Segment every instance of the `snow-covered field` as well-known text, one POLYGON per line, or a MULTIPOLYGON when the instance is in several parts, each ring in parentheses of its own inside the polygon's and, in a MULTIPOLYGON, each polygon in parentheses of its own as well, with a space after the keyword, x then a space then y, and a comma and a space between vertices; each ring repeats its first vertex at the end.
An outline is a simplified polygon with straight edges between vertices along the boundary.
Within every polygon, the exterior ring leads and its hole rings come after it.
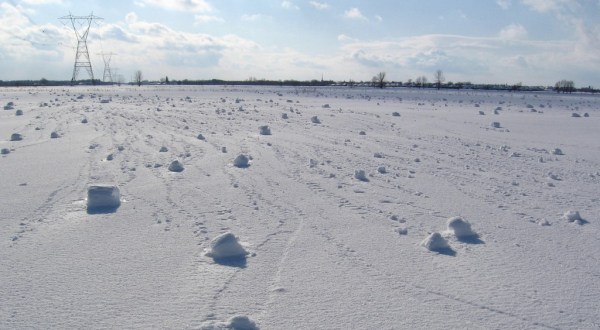
POLYGON ((100 328, 221 329, 595 329, 600 328, 600 97, 589 95, 400 89, 240 87, 81 87, 0 89, 0 189, 0 329, 100 328))

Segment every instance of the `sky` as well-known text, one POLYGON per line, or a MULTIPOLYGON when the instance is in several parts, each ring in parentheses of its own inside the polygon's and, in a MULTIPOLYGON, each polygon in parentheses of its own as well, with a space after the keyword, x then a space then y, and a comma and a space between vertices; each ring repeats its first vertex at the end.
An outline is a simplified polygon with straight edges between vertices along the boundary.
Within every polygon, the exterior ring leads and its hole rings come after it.
MULTIPOLYGON (((294 0, 110 0, 86 1, 64 0, 2 0, 0 7, 0 80, 38 79, 71 80, 77 46, 77 38, 70 20, 59 18, 71 15, 82 17, 93 15, 98 18, 90 26, 87 44, 95 78, 103 79, 104 60, 109 58, 113 75, 128 83, 136 70, 142 71, 144 78, 151 80, 211 79, 244 80, 248 79, 301 80, 322 79, 340 81, 368 81, 379 72, 386 72, 387 81, 407 81, 424 75, 431 82, 435 71, 442 70, 447 81, 456 82, 550 85, 561 79, 574 80, 576 87, 600 87, 600 0, 294 0)), ((78 20, 76 26, 80 34, 86 30, 87 20, 78 20)), ((81 70, 77 79, 89 79, 88 73, 81 70)))

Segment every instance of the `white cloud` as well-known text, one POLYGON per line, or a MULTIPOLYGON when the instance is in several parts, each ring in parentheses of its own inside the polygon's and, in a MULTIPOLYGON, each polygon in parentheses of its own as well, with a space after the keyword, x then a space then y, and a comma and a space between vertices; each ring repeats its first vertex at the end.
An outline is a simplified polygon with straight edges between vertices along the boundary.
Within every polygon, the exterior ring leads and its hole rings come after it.
POLYGON ((215 22, 220 23, 226 22, 225 21, 223 18, 215 16, 207 15, 195 15, 195 22, 199 24, 215 22))
POLYGON ((286 0, 281 3, 281 7, 285 9, 294 10, 299 10, 299 7, 292 2, 287 0, 286 0))
POLYGON ((30 5, 36 5, 55 4, 62 4, 65 2, 62 0, 22 0, 22 2, 27 4, 30 5))
POLYGON ((359 40, 350 37, 344 34, 341 34, 337 36, 337 40, 341 42, 356 42, 359 40))
POLYGON ((258 14, 245 14, 241 16, 241 19, 244 21, 254 22, 268 18, 269 17, 264 15, 258 14))
POLYGON ((147 5, 161 8, 169 10, 188 12, 200 13, 207 12, 211 12, 213 8, 206 0, 139 0, 135 2, 136 5, 143 6, 147 5))
POLYGON ((310 1, 309 4, 313 7, 318 10, 325 10, 330 8, 330 5, 326 3, 323 3, 315 1, 310 1))
POLYGON ((509 8, 511 4, 512 1, 510 0, 496 0, 496 2, 501 8, 505 10, 509 8))
POLYGON ((444 71, 448 80, 457 81, 490 82, 507 82, 522 81, 527 84, 552 83, 556 77, 567 76, 575 76, 589 69, 590 61, 582 61, 578 54, 573 53, 574 41, 546 41, 514 40, 508 48, 505 40, 498 38, 469 37, 453 35, 424 35, 385 41, 349 41, 340 45, 340 54, 344 54, 344 66, 353 68, 352 72, 367 74, 383 70, 391 74, 390 79, 404 80, 425 74, 430 75, 438 68, 444 71), (393 72, 401 72, 402 76, 393 78, 393 72))
POLYGON ((125 20, 128 24, 132 24, 138 21, 138 17, 136 13, 134 12, 130 12, 125 16, 125 20))
POLYGON ((523 39, 527 37, 528 33, 527 31, 522 25, 518 24, 510 24, 502 29, 499 33, 498 35, 501 39, 510 40, 523 39))
POLYGON ((541 12, 546 12, 559 9, 562 5, 567 4, 575 1, 569 0, 522 0, 522 3, 536 11, 541 12))
POLYGON ((346 11, 345 10, 344 16, 347 18, 352 19, 363 20, 367 20, 367 19, 361 12, 358 8, 354 7, 350 9, 346 11))

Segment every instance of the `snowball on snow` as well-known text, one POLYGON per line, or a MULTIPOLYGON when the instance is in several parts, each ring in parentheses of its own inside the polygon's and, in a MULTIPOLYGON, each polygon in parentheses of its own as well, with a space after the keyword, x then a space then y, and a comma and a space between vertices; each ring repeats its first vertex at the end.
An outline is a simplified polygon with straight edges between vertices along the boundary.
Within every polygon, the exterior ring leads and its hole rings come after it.
POLYGON ((465 238, 477 236, 475 232, 472 231, 470 223, 464 220, 460 217, 453 217, 447 220, 447 225, 448 231, 452 232, 458 238, 465 238))
POLYGON ((10 141, 21 141, 22 139, 22 135, 18 133, 13 133, 11 136, 10 141))
POLYGON ((216 237, 212 240, 210 244, 210 248, 205 254, 205 255, 214 259, 229 258, 238 258, 245 257, 248 253, 244 248, 239 242, 237 237, 231 232, 226 232, 216 237))
POLYGON ((120 193, 118 187, 114 185, 104 184, 95 184, 88 187, 87 207, 89 211, 91 209, 106 208, 117 208, 120 204, 120 193))
POLYGON ((234 166, 241 168, 248 167, 249 165, 249 159, 246 155, 242 154, 239 154, 234 160, 234 166))
POLYGON ((311 117, 311 122, 316 124, 320 124, 321 123, 320 119, 316 116, 312 116, 314 117, 311 117))
POLYGON ((436 251, 443 250, 451 248, 450 247, 447 242, 441 235, 441 234, 437 232, 433 232, 424 240, 420 243, 420 245, 431 251, 436 251))
POLYGON ((563 216, 563 218, 567 220, 569 222, 574 222, 581 221, 583 220, 580 215, 578 211, 574 211, 570 210, 566 212, 565 212, 563 216))
POLYGON ((271 131, 269 126, 265 125, 266 126, 261 126, 259 127, 260 131, 260 135, 271 135, 271 131))
POLYGON ((368 177, 367 179, 365 171, 361 169, 356 169, 355 172, 354 177, 359 180, 362 181, 368 181, 368 177))
POLYGON ((256 330, 260 329, 255 325, 257 324, 246 316, 240 315, 231 318, 228 322, 230 327, 235 330, 256 330))
POLYGON ((183 164, 177 160, 175 160, 169 165, 168 170, 172 172, 182 172, 184 169, 183 164))
POLYGON ((208 321, 202 324, 200 328, 202 330, 258 330, 259 328, 254 321, 253 321, 246 316, 239 315, 231 318, 226 322, 208 321))

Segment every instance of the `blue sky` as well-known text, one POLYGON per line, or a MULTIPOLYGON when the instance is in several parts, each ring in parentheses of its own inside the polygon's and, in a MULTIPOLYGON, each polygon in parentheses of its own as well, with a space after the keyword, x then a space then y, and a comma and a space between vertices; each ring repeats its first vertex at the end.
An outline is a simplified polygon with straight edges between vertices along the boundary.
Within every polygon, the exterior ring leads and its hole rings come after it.
MULTIPOLYGON (((91 13, 104 19, 91 26, 88 44, 95 76, 101 78, 103 71, 101 52, 112 53, 111 66, 126 81, 130 80, 134 71, 140 69, 146 78, 155 80, 168 75, 170 79, 217 79, 244 80, 250 77, 270 79, 321 79, 367 81, 378 72, 385 71, 389 80, 404 81, 423 75, 432 81, 435 70, 442 69, 448 81, 470 81, 476 83, 523 83, 529 85, 551 85, 559 79, 574 80, 577 86, 600 86, 600 0, 401 0, 138 0, 132 1, 10 0, 0 2, 0 80, 27 79, 70 79, 74 60, 76 40, 71 27, 63 25, 58 18, 69 14, 85 16, 91 13)), ((78 78, 88 78, 83 71, 78 78)))

